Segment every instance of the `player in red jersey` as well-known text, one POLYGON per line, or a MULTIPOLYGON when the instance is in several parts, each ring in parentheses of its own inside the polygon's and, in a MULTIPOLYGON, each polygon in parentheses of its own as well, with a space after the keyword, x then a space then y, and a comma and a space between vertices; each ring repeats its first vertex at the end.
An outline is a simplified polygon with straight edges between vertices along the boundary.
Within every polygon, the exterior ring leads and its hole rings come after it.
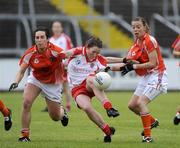
POLYGON ((22 137, 18 141, 30 141, 29 135, 30 131, 31 108, 33 103, 39 94, 41 93, 44 98, 45 98, 48 109, 49 114, 52 120, 56 121, 60 120, 63 126, 67 126, 68 122, 68 117, 61 105, 60 106, 61 101, 63 77, 64 67, 62 63, 62 59, 66 58, 74 54, 75 54, 75 50, 67 52, 64 51, 60 48, 49 42, 48 39, 49 34, 47 29, 43 27, 39 27, 34 33, 35 45, 28 49, 22 57, 20 61, 20 68, 16 76, 15 82, 10 85, 9 91, 10 91, 18 87, 18 85, 22 79, 26 70, 29 66, 31 68, 31 72, 27 79, 27 83, 24 89, 23 99, 22 122, 22 132, 21 130, 22 137))
POLYGON ((103 90, 100 90, 94 85, 93 80, 97 71, 101 69, 105 69, 107 62, 112 62, 115 60, 112 58, 106 58, 99 54, 102 47, 102 42, 99 38, 93 37, 92 37, 85 43, 87 44, 83 47, 78 47, 74 49, 81 50, 82 50, 82 54, 79 55, 75 57, 70 58, 68 65, 68 77, 69 83, 71 90, 72 95, 76 102, 79 108, 81 108, 87 115, 92 122, 93 122, 105 133, 104 142, 111 142, 111 135, 113 135, 115 131, 114 127, 109 127, 109 126, 103 119, 99 113, 95 110, 91 104, 91 98, 95 96, 96 96, 106 110, 109 117, 115 117, 119 115, 118 111, 112 107, 112 105, 110 101, 107 97, 103 90))
MULTIPOLYGON (((173 55, 179 57, 180 57, 180 35, 178 35, 178 36, 174 42, 173 41, 172 47, 174 50, 173 51, 173 55)), ((180 122, 180 106, 179 106, 176 114, 173 120, 174 124, 174 125, 178 125, 180 122)))
MULTIPOLYGON (((52 31, 53 35, 54 36, 50 37, 49 41, 59 47, 66 51, 72 48, 73 46, 72 42, 69 36, 63 32, 63 27, 61 22, 59 21, 54 21, 52 24, 52 31)), ((66 103, 66 107, 67 111, 70 111, 71 105, 71 97, 68 84, 67 77, 67 73, 66 69, 67 65, 67 60, 64 60, 63 62, 65 66, 64 78, 63 89, 63 94, 65 95, 66 103)))
POLYGON ((11 110, 7 108, 5 104, 4 104, 2 100, 0 100, 0 112, 3 114, 4 118, 4 127, 6 131, 10 130, 12 126, 12 119, 11 114, 11 110))
POLYGON ((151 128, 156 127, 160 124, 159 123, 157 119, 156 119, 151 115, 147 105, 152 101, 159 95, 164 92, 165 94, 167 91, 167 75, 166 70, 163 59, 161 55, 160 48, 157 42, 154 37, 152 37, 149 33, 149 27, 146 21, 141 17, 136 17, 132 22, 132 28, 135 39, 134 45, 132 46, 128 52, 127 56, 123 59, 123 62, 126 63, 124 67, 119 68, 121 67, 116 66, 109 68, 112 70, 120 70, 122 75, 124 75, 130 71, 135 70, 135 71, 141 78, 140 82, 139 82, 134 94, 129 102, 128 106, 130 110, 141 117, 142 122, 144 130, 143 130, 142 134, 143 138, 142 142, 152 142, 151 132, 151 128), (132 62, 132 60, 137 62, 132 62))

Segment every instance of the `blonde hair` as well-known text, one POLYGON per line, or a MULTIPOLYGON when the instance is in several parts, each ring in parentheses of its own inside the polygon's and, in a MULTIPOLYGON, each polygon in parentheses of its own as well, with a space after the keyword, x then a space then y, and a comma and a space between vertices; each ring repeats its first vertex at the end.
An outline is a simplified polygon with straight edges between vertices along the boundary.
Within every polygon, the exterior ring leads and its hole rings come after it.
POLYGON ((137 17, 132 20, 134 21, 141 21, 146 30, 146 33, 150 33, 150 28, 146 20, 142 17, 137 17))

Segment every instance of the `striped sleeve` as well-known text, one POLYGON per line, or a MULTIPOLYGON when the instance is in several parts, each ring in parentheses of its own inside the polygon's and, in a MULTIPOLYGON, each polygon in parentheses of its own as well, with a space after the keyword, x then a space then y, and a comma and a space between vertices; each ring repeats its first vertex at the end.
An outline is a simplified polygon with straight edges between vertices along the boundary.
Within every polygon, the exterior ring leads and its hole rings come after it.
POLYGON ((107 60, 105 59, 106 58, 101 55, 98 55, 98 60, 103 66, 107 66, 107 60))
POLYGON ((19 64, 20 66, 23 62, 29 65, 30 58, 32 57, 34 48, 33 46, 32 48, 30 48, 27 50, 26 51, 22 57, 21 58, 19 62, 19 64))
POLYGON ((149 36, 149 37, 145 39, 145 45, 146 49, 148 52, 149 54, 151 52, 158 47, 158 44, 155 38, 151 36, 149 36))

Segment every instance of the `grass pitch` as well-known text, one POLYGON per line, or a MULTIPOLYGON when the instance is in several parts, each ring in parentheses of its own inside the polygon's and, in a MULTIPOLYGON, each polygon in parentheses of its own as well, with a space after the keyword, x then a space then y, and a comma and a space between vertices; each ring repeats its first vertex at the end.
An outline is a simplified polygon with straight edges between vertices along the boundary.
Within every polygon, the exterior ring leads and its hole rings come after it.
POLYGON ((22 100, 22 93, 13 92, 11 93, 0 93, 0 97, 8 107, 12 109, 13 115, 13 125, 12 129, 8 132, 4 130, 3 116, 1 114, 0 121, 0 147, 5 148, 19 148, 23 147, 30 148, 62 148, 107 148, 131 148, 129 147, 138 148, 180 148, 180 126, 174 126, 172 120, 176 112, 177 107, 180 102, 180 92, 169 92, 168 94, 162 95, 157 98, 149 105, 152 115, 157 118, 160 122, 160 126, 157 128, 152 130, 152 135, 154 139, 154 143, 141 143, 141 138, 140 134, 142 130, 142 127, 140 118, 127 109, 127 104, 133 92, 111 92, 107 93, 110 99, 114 105, 120 112, 120 116, 116 118, 108 118, 105 111, 100 103, 95 97, 92 101, 93 106, 101 113, 105 120, 112 126, 116 128, 116 132, 112 139, 112 143, 107 144, 103 143, 103 135, 100 129, 88 119, 84 112, 77 108, 73 101, 72 104, 72 109, 69 115, 70 119, 68 127, 63 127, 59 122, 55 122, 51 120, 47 113, 41 112, 45 105, 45 101, 40 97, 36 100, 34 104, 32 109, 31 132, 31 143, 21 143, 17 141, 20 135, 21 123, 20 114, 21 116, 22 100))

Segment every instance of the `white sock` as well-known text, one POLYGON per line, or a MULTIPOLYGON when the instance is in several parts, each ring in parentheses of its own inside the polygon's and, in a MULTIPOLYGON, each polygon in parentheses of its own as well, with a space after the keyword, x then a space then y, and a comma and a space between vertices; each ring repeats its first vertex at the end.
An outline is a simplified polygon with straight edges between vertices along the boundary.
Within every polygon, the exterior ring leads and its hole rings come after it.
POLYGON ((9 117, 4 117, 5 122, 6 121, 9 121, 9 117))
POLYGON ((176 116, 179 120, 180 118, 180 113, 178 112, 177 111, 176 116))

